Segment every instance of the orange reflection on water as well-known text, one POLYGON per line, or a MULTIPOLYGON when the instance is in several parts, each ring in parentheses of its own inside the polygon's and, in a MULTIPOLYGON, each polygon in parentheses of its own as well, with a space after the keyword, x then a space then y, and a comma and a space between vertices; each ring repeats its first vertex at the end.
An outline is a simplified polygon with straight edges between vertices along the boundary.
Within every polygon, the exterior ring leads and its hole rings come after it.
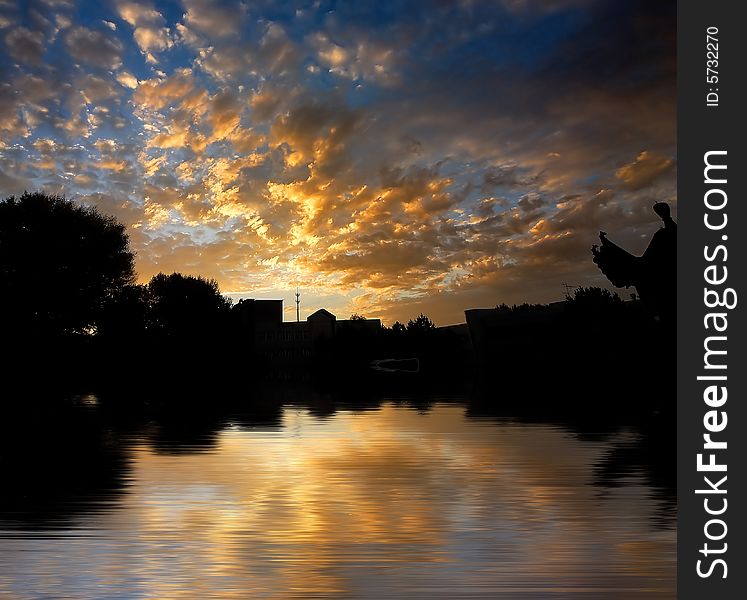
POLYGON ((19 548, 36 552, 36 569, 27 576, 38 591, 56 586, 69 598, 103 585, 128 597, 167 598, 237 598, 437 596, 534 597, 547 593, 557 597, 574 597, 585 591, 596 597, 674 596, 675 534, 671 529, 653 527, 650 491, 640 482, 602 493, 591 482, 591 468, 607 449, 605 443, 581 441, 553 426, 488 423, 465 419, 463 406, 440 404, 425 414, 387 403, 379 411, 337 413, 322 420, 302 409, 285 408, 282 428, 273 432, 225 428, 211 451, 176 455, 157 453, 146 444, 135 446, 130 491, 114 510, 96 515, 88 526, 96 535, 66 539, 64 559, 45 546, 14 540, 19 548), (68 579, 55 576, 64 563, 78 566, 68 579))

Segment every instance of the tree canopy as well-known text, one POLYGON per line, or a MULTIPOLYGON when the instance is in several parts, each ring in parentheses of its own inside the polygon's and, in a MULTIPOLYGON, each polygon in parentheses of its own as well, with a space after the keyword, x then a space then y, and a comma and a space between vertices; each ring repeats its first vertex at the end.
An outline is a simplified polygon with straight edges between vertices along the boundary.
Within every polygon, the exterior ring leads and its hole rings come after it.
POLYGON ((435 324, 425 315, 422 313, 413 320, 409 320, 406 327, 408 332, 424 332, 429 331, 435 329, 435 324))
POLYGON ((18 198, 13 196, 0 201, 0 311, 7 330, 21 332, 25 335, 79 333, 95 328, 104 308, 122 288, 135 282, 134 258, 125 229, 114 217, 103 215, 94 208, 82 205, 59 196, 37 192, 24 194, 18 198))
POLYGON ((147 287, 149 310, 149 326, 154 332, 169 336, 205 335, 215 331, 227 316, 232 302, 220 293, 218 285, 215 280, 175 273, 168 275, 160 273, 150 280, 147 287))
POLYGON ((406 326, 402 323, 399 321, 395 321, 392 326, 391 328, 393 332, 400 333, 404 333, 406 330, 406 326))

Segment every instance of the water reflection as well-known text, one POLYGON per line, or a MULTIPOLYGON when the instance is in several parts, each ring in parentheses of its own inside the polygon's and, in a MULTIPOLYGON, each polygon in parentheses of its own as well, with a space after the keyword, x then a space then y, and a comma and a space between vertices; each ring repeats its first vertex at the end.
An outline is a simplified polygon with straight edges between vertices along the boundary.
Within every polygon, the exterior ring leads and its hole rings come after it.
POLYGON ((89 396, 85 396, 73 407, 62 404, 36 403, 37 399, 27 399, 30 408, 19 411, 5 411, 0 421, 0 471, 3 475, 2 493, 0 497, 0 527, 30 531, 69 527, 73 520, 92 511, 105 510, 116 504, 126 490, 130 459, 117 434, 103 422, 96 405, 89 396))
MULTIPOLYGON (((0 590, 19 598, 58 597, 186 598, 309 597, 578 597, 674 597, 675 530, 657 517, 662 509, 657 485, 643 468, 632 468, 619 477, 605 465, 628 461, 619 449, 639 447, 642 433, 621 427, 590 439, 574 434, 567 426, 467 414, 464 405, 451 402, 406 403, 378 401, 359 412, 336 405, 315 412, 302 405, 287 405, 263 416, 231 414, 198 425, 187 420, 174 429, 173 421, 149 417, 138 427, 107 431, 120 440, 112 470, 119 475, 98 488, 116 495, 54 530, 54 535, 34 534, 2 505, 4 538, 0 556, 0 590)), ((80 498, 73 489, 66 501, 80 498)))

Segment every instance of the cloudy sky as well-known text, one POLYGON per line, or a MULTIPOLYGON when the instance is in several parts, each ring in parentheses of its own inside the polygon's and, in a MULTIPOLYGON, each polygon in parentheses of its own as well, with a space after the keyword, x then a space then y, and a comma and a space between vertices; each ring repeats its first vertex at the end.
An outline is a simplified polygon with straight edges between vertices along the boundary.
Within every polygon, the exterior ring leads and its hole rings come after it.
POLYGON ((231 297, 286 298, 287 319, 294 317, 293 291, 302 290, 302 317, 323 305, 344 318, 355 312, 390 322, 426 312, 439 324, 462 322, 464 308, 562 299, 563 285, 603 285, 589 250, 600 228, 633 252, 642 252, 658 223, 650 205, 663 200, 676 205, 675 2, 580 0, 406 1, 170 0, 166 1, 80 0, 0 0, 0 197, 41 188, 96 206, 127 224, 142 282, 159 272, 177 271, 215 278, 231 297))

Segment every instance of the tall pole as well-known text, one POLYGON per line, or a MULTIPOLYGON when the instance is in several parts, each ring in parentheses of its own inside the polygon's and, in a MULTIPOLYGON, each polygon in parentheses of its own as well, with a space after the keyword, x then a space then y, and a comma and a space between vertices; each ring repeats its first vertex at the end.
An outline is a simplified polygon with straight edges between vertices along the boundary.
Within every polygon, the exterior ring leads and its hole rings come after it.
POLYGON ((296 296, 297 314, 297 322, 300 322, 300 293, 297 287, 297 291, 295 295, 296 296))

